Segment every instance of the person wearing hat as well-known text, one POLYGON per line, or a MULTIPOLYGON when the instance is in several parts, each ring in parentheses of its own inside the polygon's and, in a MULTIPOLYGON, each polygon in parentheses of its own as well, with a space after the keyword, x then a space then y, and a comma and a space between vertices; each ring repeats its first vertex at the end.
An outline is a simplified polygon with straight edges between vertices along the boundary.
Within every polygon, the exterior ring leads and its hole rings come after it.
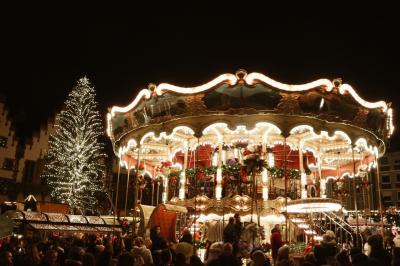
POLYGON ((317 261, 317 265, 323 265, 327 264, 330 265, 334 265, 336 255, 338 250, 337 248, 337 244, 335 239, 335 235, 333 231, 328 230, 323 236, 323 238, 320 244, 314 247, 314 254, 317 261))

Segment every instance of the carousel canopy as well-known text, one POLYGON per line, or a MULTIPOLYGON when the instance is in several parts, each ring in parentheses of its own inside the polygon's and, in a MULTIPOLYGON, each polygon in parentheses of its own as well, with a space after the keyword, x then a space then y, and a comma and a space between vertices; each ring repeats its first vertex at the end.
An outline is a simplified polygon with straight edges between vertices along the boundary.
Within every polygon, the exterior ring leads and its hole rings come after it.
POLYGON ((202 144, 214 144, 222 140, 225 144, 244 139, 257 144, 262 138, 267 138, 270 145, 286 141, 287 145, 296 146, 302 141, 302 149, 314 151, 322 145, 326 152, 325 161, 342 161, 350 158, 351 154, 342 152, 339 160, 336 150, 340 149, 347 150, 350 144, 373 155, 383 153, 385 149, 384 141, 389 138, 394 129, 391 105, 383 101, 369 102, 361 98, 351 86, 338 80, 333 81, 322 79, 302 85, 288 85, 275 81, 260 73, 248 73, 242 69, 233 74, 224 74, 205 84, 195 87, 186 88, 163 83, 157 86, 153 84, 147 89, 143 89, 129 105, 124 107, 112 106, 108 115, 108 133, 113 143, 115 153, 130 167, 136 167, 135 159, 138 155, 137 147, 141 146, 141 159, 151 161, 166 160, 185 146, 192 148, 202 144))

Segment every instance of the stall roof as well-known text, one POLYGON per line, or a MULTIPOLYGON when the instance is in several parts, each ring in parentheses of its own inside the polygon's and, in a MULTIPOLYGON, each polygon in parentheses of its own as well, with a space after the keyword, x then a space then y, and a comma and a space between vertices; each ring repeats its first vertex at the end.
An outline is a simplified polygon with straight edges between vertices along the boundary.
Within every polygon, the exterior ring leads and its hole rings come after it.
POLYGON ((67 215, 68 219, 70 222, 71 223, 83 224, 87 224, 88 222, 83 215, 73 215, 69 214, 71 215, 67 215))
POLYGON ((10 219, 4 216, 0 215, 0 239, 8 236, 12 234, 14 228, 14 224, 13 220, 10 219))
POLYGON ((86 216, 87 221, 91 224, 104 225, 105 223, 105 222, 101 217, 97 216, 86 216))
POLYGON ((3 214, 4 217, 17 222, 25 222, 35 229, 40 230, 78 231, 93 232, 104 232, 121 231, 120 222, 112 216, 94 216, 72 215, 66 215, 62 213, 54 213, 32 212, 10 210, 3 214))
POLYGON ((65 214, 59 213, 46 213, 49 222, 58 223, 67 223, 69 222, 67 216, 65 214))

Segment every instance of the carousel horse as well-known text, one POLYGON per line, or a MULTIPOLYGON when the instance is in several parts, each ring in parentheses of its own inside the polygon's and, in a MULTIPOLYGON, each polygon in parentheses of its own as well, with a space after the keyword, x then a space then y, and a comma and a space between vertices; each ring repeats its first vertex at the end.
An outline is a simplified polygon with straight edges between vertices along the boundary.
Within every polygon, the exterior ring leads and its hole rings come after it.
POLYGON ((247 224, 242 231, 239 241, 239 252, 240 256, 246 256, 250 254, 253 249, 262 247, 262 242, 265 238, 265 234, 264 227, 260 226, 256 223, 254 222, 250 222, 252 223, 247 224))

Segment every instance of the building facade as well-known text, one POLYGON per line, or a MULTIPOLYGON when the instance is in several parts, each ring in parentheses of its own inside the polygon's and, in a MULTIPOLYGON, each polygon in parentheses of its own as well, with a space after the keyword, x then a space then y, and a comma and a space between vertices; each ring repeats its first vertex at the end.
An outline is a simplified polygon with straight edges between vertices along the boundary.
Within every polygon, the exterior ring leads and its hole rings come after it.
POLYGON ((382 200, 385 207, 395 206, 400 208, 400 152, 387 152, 380 160, 380 176, 382 192, 382 200))
POLYGON ((9 113, 6 107, 4 99, 0 99, 0 201, 4 200, 7 194, 11 193, 10 188, 14 185, 17 171, 17 165, 18 161, 16 157, 17 152, 18 142, 15 136, 15 131, 13 130, 11 121, 9 118, 9 113))

